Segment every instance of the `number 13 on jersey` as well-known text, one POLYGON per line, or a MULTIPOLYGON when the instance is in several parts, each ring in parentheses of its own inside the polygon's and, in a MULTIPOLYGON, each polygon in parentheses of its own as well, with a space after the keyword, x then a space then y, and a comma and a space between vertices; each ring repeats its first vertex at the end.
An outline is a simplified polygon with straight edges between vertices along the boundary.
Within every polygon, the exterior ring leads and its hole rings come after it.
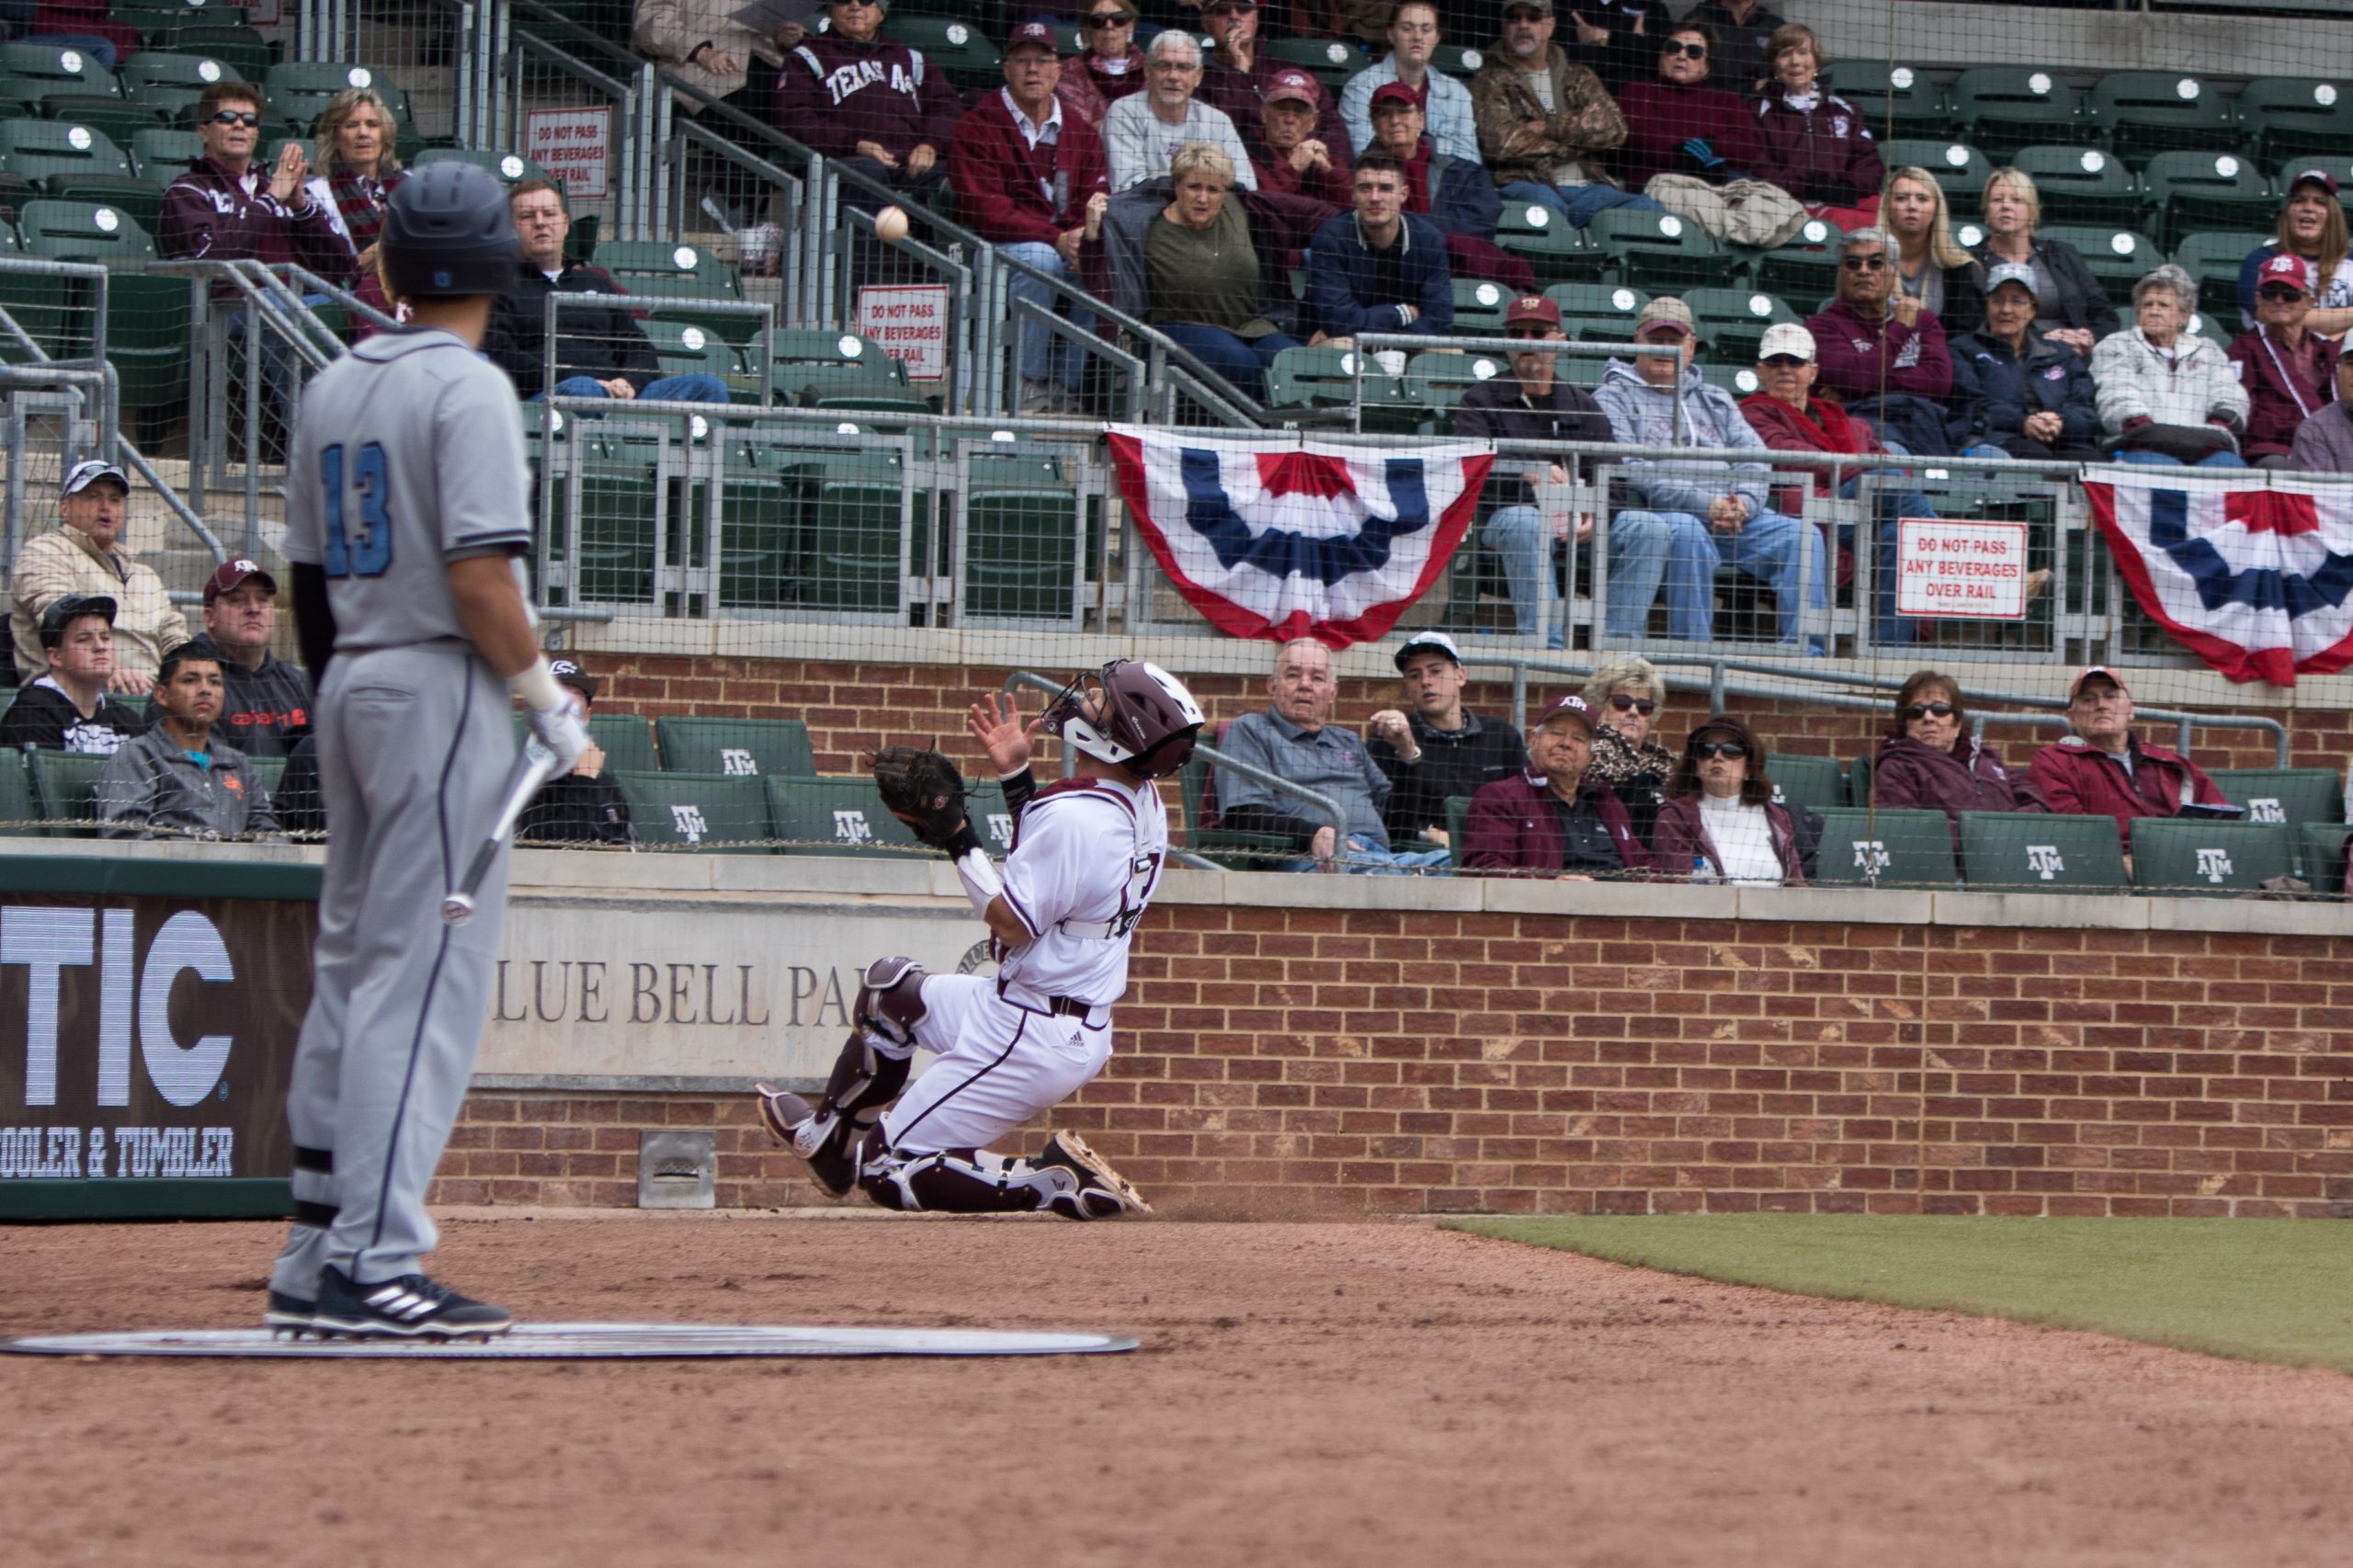
POLYGON ((325 447, 320 453, 320 479, 324 499, 324 573, 329 578, 380 576, 390 567, 392 554, 392 533, 388 494, 388 464, 381 444, 371 441, 358 447, 350 479, 359 500, 359 530, 356 538, 347 534, 345 483, 345 448, 339 443, 325 447))

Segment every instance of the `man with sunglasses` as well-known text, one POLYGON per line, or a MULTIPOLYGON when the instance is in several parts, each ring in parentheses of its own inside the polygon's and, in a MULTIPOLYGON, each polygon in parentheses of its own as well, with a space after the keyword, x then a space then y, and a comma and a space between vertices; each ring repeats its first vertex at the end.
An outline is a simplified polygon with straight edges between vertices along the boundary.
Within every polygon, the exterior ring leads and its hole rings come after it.
MULTIPOLYGON (((1005 86, 983 98, 957 125, 949 163, 951 180, 964 222, 1010 257, 1056 278, 1074 278, 1080 273, 1083 250, 1093 244, 1098 257, 1102 220, 1108 204, 1108 164, 1097 131, 1083 120, 1065 114, 1054 90, 1062 69, 1051 28, 1033 20, 1014 29, 1002 59, 1005 86)), ((1022 393, 1018 411, 1029 415, 1074 411, 1083 361, 1076 347, 1032 323, 1022 334, 1022 393)), ((1063 300, 1046 284, 1017 271, 1008 281, 1009 297, 1055 312, 1063 300)), ((1091 331, 1094 313, 1078 310, 1073 324, 1091 331)))
POLYGON ((1876 227, 1855 230, 1840 239, 1837 299, 1805 324, 1817 345, 1821 386, 1844 403, 1849 413, 1870 418, 1913 455, 1949 455, 1943 403, 1952 391, 1953 374, 1944 327, 1937 313, 1898 290, 1893 239, 1876 227))
POLYGON ((348 276, 354 262, 350 245, 308 186, 309 166, 299 142, 289 140, 275 161, 257 165, 256 156, 261 139, 262 109, 259 89, 243 83, 217 82, 203 89, 195 112, 202 153, 166 189, 156 239, 162 255, 168 259, 298 263, 324 277, 348 276))
MULTIPOLYGON (((1237 128, 1258 123, 1266 97, 1286 66, 1256 46, 1263 14, 1256 0, 1204 0, 1201 24, 1216 44, 1205 65, 1195 94, 1201 102, 1222 112, 1237 128)), ((1345 164, 1352 161, 1356 150, 1331 94, 1310 77, 1315 96, 1316 136, 1345 164)))
MULTIPOLYGON (((1546 442, 1608 442, 1615 439, 1608 418, 1587 392, 1562 374, 1560 355, 1527 347, 1511 353, 1510 373, 1473 384, 1458 405, 1451 423, 1454 436, 1475 439, 1546 442)), ((1549 524, 1536 504, 1536 490, 1522 474, 1506 473, 1491 478, 1491 493, 1498 506, 1482 530, 1482 541, 1502 560, 1519 635, 1531 637, 1542 627, 1550 648, 1563 647, 1565 635, 1550 603, 1563 575, 1567 551, 1590 541, 1592 517, 1576 519, 1573 541, 1571 519, 1563 512, 1549 524)), ((1656 579, 1663 574, 1666 531, 1637 524, 1612 533, 1612 577, 1656 579)), ((1518 297, 1506 312, 1506 337, 1530 343, 1563 341, 1562 318, 1557 301, 1534 294, 1518 297)), ((1554 486, 1572 483, 1566 460, 1554 460, 1545 475, 1554 486)))
POLYGON ((2259 268, 2256 290, 2256 324, 2232 343, 2227 351, 2248 394, 2250 405, 2241 452, 2256 468, 2293 468, 2289 453, 2302 425, 2335 401, 2340 352, 2337 344, 2308 328, 2315 297, 2313 264, 2299 256, 2283 254, 2272 256, 2259 268))
POLYGON ((1086 48, 1064 58, 1055 94, 1067 112, 1099 129, 1111 105, 1145 87, 1145 52, 1135 41, 1138 13, 1123 0, 1094 0, 1082 11, 1078 28, 1086 48))
POLYGON ((1471 92, 1483 159, 1506 200, 1540 203, 1581 228, 1598 211, 1619 207, 1657 210, 1657 202, 1620 188, 1600 155, 1626 139, 1625 119, 1597 75, 1553 41, 1556 25, 1552 0, 1515 0, 1504 10, 1499 43, 1472 81, 1471 92))
POLYGON ((1410 90, 1425 112, 1427 131, 1440 153, 1474 165, 1481 163, 1472 97, 1464 84, 1429 68, 1434 52, 1443 36, 1434 0, 1397 0, 1387 24, 1388 56, 1350 77, 1341 88, 1339 111, 1354 148, 1364 148, 1373 142, 1371 105, 1375 90, 1395 83, 1410 90))
POLYGON ((1423 842, 1447 846, 1446 801, 1472 795, 1488 784, 1518 774, 1525 765, 1526 745, 1517 727, 1503 718, 1483 718, 1465 709, 1461 696, 1469 682, 1456 642, 1443 631, 1427 631, 1411 635, 1394 656, 1406 699, 1406 710, 1383 709, 1368 720, 1368 752, 1392 786, 1382 815, 1392 844, 1423 842))
MULTIPOLYGON (((1763 389, 1741 402, 1741 413, 1766 445, 1776 449, 1855 455, 1885 454, 1885 449, 1867 421, 1851 418, 1836 403, 1812 396, 1818 373, 1816 343, 1810 330, 1796 323, 1780 323, 1768 328, 1761 342, 1757 371, 1763 389)), ((1937 517, 1928 501, 1907 483, 1891 483, 1902 471, 1886 470, 1876 490, 1874 575, 1875 588, 1874 637, 1881 645, 1908 645, 1915 636, 1916 621, 1894 615, 1899 518, 1937 517)), ((1852 578, 1853 528, 1847 527, 1838 540, 1842 562, 1833 580, 1843 584, 1852 578)), ((1779 510, 1794 517, 1802 513, 1803 489, 1794 483, 1779 493, 1779 510)), ((1813 494, 1825 500, 1832 494, 1830 469, 1810 469, 1813 494)), ((1836 487, 1838 497, 1853 501, 1861 492, 1862 477, 1850 472, 1836 487)))

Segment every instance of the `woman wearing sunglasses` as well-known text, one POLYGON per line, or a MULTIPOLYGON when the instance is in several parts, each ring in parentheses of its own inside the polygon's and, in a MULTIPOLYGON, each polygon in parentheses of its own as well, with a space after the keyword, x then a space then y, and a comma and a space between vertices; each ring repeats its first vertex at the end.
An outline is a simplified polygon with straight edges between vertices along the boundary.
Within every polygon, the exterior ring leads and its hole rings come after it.
POLYGON ((1680 25, 1668 33, 1659 50, 1655 78, 1629 84, 1618 97, 1628 129, 1626 140, 1613 156, 1627 190, 1643 191, 1653 177, 1670 174, 1696 177, 1713 187, 1750 176, 1762 160, 1764 149, 1754 110, 1733 94, 1710 83, 1711 57, 1716 40, 1713 29, 1701 25, 1680 25))
POLYGON ((1055 93, 1065 113, 1078 117, 1099 130, 1112 103, 1143 89, 1147 83, 1144 51, 1136 41, 1138 13, 1123 0, 1093 0, 1080 12, 1079 31, 1086 49, 1065 58, 1055 93))
POLYGON ((1942 810, 1949 818, 1956 852, 1960 845, 1958 816, 1963 811, 2017 812, 2047 811, 2026 774, 2010 772, 1999 759, 1971 734, 1959 683, 1937 671, 1923 670, 1907 678, 1893 702, 1896 726, 1883 741, 1872 769, 1872 804, 1882 809, 1942 810))
POLYGON ((1660 873, 1747 885, 1802 885, 1806 846, 1792 811, 1773 801, 1766 750, 1744 722, 1722 713, 1712 715, 1690 734, 1669 781, 1654 833, 1654 858, 1660 873))
POLYGON ((1655 714, 1665 697, 1665 685, 1654 665, 1637 654, 1605 661, 1588 680, 1581 694, 1596 722, 1586 779, 1608 784, 1625 807, 1636 835, 1647 845, 1650 841, 1676 756, 1653 739, 1655 714))

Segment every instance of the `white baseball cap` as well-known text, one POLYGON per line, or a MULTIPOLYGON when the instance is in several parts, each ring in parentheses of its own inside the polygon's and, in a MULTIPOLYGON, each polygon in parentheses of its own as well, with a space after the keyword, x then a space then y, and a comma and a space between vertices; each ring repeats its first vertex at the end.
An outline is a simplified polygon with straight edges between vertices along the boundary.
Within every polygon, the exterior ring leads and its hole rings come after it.
POLYGON ((1394 663, 1402 672, 1408 661, 1418 653, 1435 651, 1442 653, 1460 667, 1463 662, 1457 644, 1450 636, 1441 631, 1422 631, 1411 636, 1396 653, 1394 663))
POLYGON ((75 465, 66 473, 63 485, 63 494, 74 494, 101 480, 112 480, 127 493, 131 486, 122 468, 103 460, 88 460, 75 465))
POLYGON ((1761 338, 1758 353, 1759 361, 1778 356, 1791 356, 1810 363, 1815 360, 1818 347, 1810 330, 1801 324, 1785 322, 1769 326, 1761 338))

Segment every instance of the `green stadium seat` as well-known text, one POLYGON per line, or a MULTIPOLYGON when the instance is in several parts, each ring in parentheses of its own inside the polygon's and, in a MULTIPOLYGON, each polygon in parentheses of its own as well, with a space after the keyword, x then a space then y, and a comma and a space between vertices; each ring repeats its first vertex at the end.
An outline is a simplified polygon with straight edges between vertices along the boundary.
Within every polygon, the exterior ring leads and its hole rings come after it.
POLYGON ((2040 222, 2045 225, 2100 225, 2130 228, 2140 222, 2143 201, 2139 188, 2122 161, 2100 148, 2079 145, 2037 145, 2018 150, 2011 164, 2035 181, 2041 205, 2040 222))
POLYGON ((1526 262, 1540 284, 1602 279, 1610 265, 1610 256, 1597 242, 1590 230, 1574 227, 1552 208, 1535 203, 1506 202, 1495 235, 1495 244, 1526 262))
POLYGON ((646 720, 638 714, 593 714, 589 722, 591 739, 606 756, 605 767, 614 771, 654 772, 659 768, 655 745, 646 720))
POLYGON ((1752 395, 1762 390, 1762 383, 1752 360, 1749 364, 1740 364, 1702 362, 1698 366, 1703 381, 1730 392, 1737 400, 1752 395))
POLYGON ((1655 293, 1672 292, 1721 281, 1733 267, 1727 253, 1697 223, 1672 213, 1613 209, 1594 215, 1585 233, 1597 246, 1614 257, 1619 279, 1655 293))
POLYGON ((2031 145, 2081 142, 2091 132, 2085 96, 2045 67, 1996 66, 1962 71, 1949 93, 1954 115, 1969 143, 1997 161, 2031 145))
POLYGON ((806 722, 797 720, 762 720, 665 715, 655 719, 654 728, 664 771, 710 773, 745 777, 814 777, 816 770, 806 722))
POLYGON ((2040 232, 2044 238, 2063 240, 2081 252, 2087 268, 2120 310, 2129 310, 2132 286, 2164 259, 2161 251, 2146 235, 2120 228, 2080 227, 2069 225, 2045 225, 2040 232))
POLYGON ((1471 796, 1448 796, 1443 804, 1445 827, 1448 834, 1450 866, 1459 870, 1464 866, 1467 848, 1467 826, 1472 800, 1471 796))
POLYGON ((1821 811, 1824 824, 1813 882, 1819 885, 1854 885, 1950 890, 1958 875, 1953 851, 1950 822, 1942 811, 1838 808, 1821 811))
POLYGON ((41 813, 34 801, 32 786, 24 755, 21 751, 0 752, 0 836, 38 836, 41 813))
POLYGON ((1757 256, 1754 263, 1753 278, 1757 289, 1785 299, 1802 315, 1810 315, 1835 295, 1838 267, 1836 245, 1843 233, 1837 225, 1823 219, 1809 219, 1787 245, 1757 256))
POLYGON ((904 599, 903 525, 908 503, 902 487, 902 470, 894 453, 830 457, 819 471, 800 577, 801 608, 854 612, 900 612, 904 599))
POLYGON ((174 52, 213 58, 237 74, 239 79, 250 82, 262 79, 276 59, 278 47, 253 27, 240 23, 205 22, 181 25, 171 33, 171 46, 174 52))
POLYGON ((1965 812, 1959 814, 1964 876, 1972 892, 2124 892, 2131 887, 2112 819, 2103 816, 1965 812))
POLYGON ((2259 78, 2246 83, 2236 102, 2240 121, 2256 156, 2274 166, 2302 157, 2353 158, 2353 81, 2328 81, 2305 78, 2259 78))
POLYGON ((107 757, 34 748, 24 753, 31 778, 33 801, 48 837, 94 837, 96 814, 94 799, 96 785, 107 757))
POLYGON ((57 260, 95 263, 113 267, 135 267, 155 258, 154 246, 145 231, 112 206, 79 201, 43 199, 29 203, 18 212, 18 224, 28 253, 57 260))
MULTIPOLYGON (((650 309, 653 319, 696 325, 732 344, 749 344, 757 333, 761 318, 750 312, 697 308, 703 301, 740 302, 743 297, 740 284, 731 269, 707 275, 636 273, 614 279, 628 296, 650 309)), ((613 242, 607 242, 599 247, 600 256, 613 242)))
POLYGON ((114 74, 85 51, 56 44, 24 41, 0 44, 0 73, 9 77, 50 85, 44 90, 59 90, 60 84, 78 84, 78 90, 105 97, 120 97, 119 86, 114 74))
POLYGON ((1775 752, 1769 759, 1768 771, 1775 785, 1773 799, 1778 803, 1795 803, 1818 812, 1846 807, 1847 801, 1842 768, 1835 758, 1775 752))
POLYGON ((272 116, 301 126, 307 132, 335 95, 354 87, 371 87, 390 99, 395 90, 382 71, 365 64, 289 61, 270 66, 261 79, 266 103, 272 116))
POLYGON ((1911 166, 1925 168, 1934 175, 1947 197, 1949 207, 1964 211, 1976 206, 1975 199, 1994 167, 1986 153, 1966 143, 1947 138, 1918 137, 1890 140, 1881 149, 1882 161, 1891 175, 1898 168, 1911 166))
POLYGON ((681 846, 715 853, 766 854, 771 833, 767 807, 757 778, 719 775, 612 770, 608 772, 623 792, 637 843, 650 846, 681 846))
MULTIPOLYGON (((79 288, 68 289, 68 280, 60 277, 14 271, 0 273, 0 308, 5 308, 51 358, 67 358, 88 353, 86 306, 78 303, 79 288)), ((13 227, 0 223, 0 257, 23 257, 28 254, 13 227)), ((0 335, 0 362, 25 363, 33 358, 12 335, 0 335)))
POLYGON ((517 153, 466 149, 437 147, 420 153, 415 161, 415 166, 425 166, 440 161, 457 161, 470 163, 493 174, 510 186, 528 178, 552 178, 535 161, 517 153))
POLYGON ((651 604, 654 597, 654 568, 657 488, 653 464, 637 460, 630 449, 611 448, 609 457, 595 460, 568 475, 580 498, 579 558, 573 562, 574 594, 580 600, 597 603, 651 604))
POLYGON ((244 80, 233 65, 210 56, 144 49, 121 64, 116 75, 124 97, 147 101, 147 95, 156 88, 184 88, 199 93, 217 82, 244 80))
POLYGON ((2251 161, 2230 152, 2171 151, 2154 154, 2141 175, 2153 222, 2148 226, 2166 246, 2177 244, 2191 233, 2233 229, 2257 229, 2276 219, 2281 202, 2266 176, 2251 161))
POLYGON ((2143 892, 2180 896, 2228 896, 2259 889, 2266 880, 2290 875, 2293 867, 2292 829, 2276 824, 2141 817, 2131 824, 2134 882, 2143 892))
POLYGON ((2295 831, 2299 873, 2317 893, 2334 898, 2344 896, 2344 883, 2340 873, 2346 839, 2353 834, 2353 825, 2342 823, 2306 823, 2295 831))
POLYGON ((880 363, 860 362, 836 365, 779 363, 772 371, 772 389, 778 397, 807 407, 822 398, 840 396, 903 397, 911 395, 899 361, 886 359, 880 363))
POLYGON ((906 858, 934 854, 916 840, 912 831, 886 808, 871 778, 792 778, 772 775, 760 781, 764 787, 779 853, 798 855, 858 853, 906 858))
POLYGON ((2224 343, 2236 333, 2240 312, 2236 282, 2246 255, 2272 241, 2269 232, 2249 232, 2193 233, 2179 241, 2171 257, 2198 281, 2199 309, 2215 323, 2224 343))
POLYGON ((1865 118, 1874 135, 1881 140, 1949 131, 1954 119, 1949 95, 1923 71, 1912 65, 1847 58, 1839 62, 1828 74, 1833 90, 1847 99, 1865 118))
POLYGON ((1049 484, 1035 477, 1020 483, 985 479, 977 460, 966 502, 964 580, 960 602, 963 620, 1023 619, 1072 623, 1076 612, 1082 514, 1076 489, 1055 479, 1049 484))
POLYGON ((1872 805, 1874 762, 1870 754, 1864 754, 1850 759, 1846 766, 1847 798, 1849 804, 1859 809, 1872 805))
POLYGON ((654 318, 638 324, 654 350, 659 374, 665 376, 706 372, 727 380, 736 374, 739 366, 735 352, 726 342, 700 326, 654 318))
POLYGON ((119 148, 128 147, 132 137, 141 131, 156 128, 164 124, 153 106, 142 100, 95 95, 78 89, 71 91, 45 94, 40 102, 44 119, 67 125, 82 125, 108 138, 119 148))
POLYGON ((1314 75, 1336 98, 1342 85, 1370 62, 1366 52, 1346 42, 1331 40, 1292 39, 1262 39, 1259 46, 1270 58, 1304 70, 1314 75))
POLYGON ((1285 837, 1225 829, 1202 829, 1201 824, 1211 766, 1209 758, 1196 752, 1179 773, 1180 798, 1187 832, 1187 845, 1192 851, 1227 869, 1240 870, 1263 869, 1297 855, 1285 837))
POLYGON ((1279 351, 1267 373, 1267 407, 1272 408, 1347 408, 1354 395, 1360 395, 1365 403, 1403 401, 1403 386, 1376 363, 1366 363, 1360 378, 1361 394, 1352 394, 1351 377, 1358 358, 1354 348, 1295 347, 1279 351))
POLYGON ((2239 142, 2233 109, 2217 85, 2186 71, 2125 71, 2104 75, 2096 82, 2089 96, 2092 122, 2115 153, 2137 167, 2156 153, 2173 150, 2230 151, 2239 142))
POLYGON ((904 367, 873 340, 856 334, 823 328, 778 327, 771 332, 770 357, 775 364, 838 365, 881 367, 904 384, 904 367))
POLYGON ((1758 290, 1704 287, 1688 291, 1682 297, 1699 323, 1699 336, 1707 346, 1708 357, 1719 364, 1753 366, 1757 359, 1764 332, 1773 324, 1800 322, 1801 316, 1779 299, 1758 290))
POLYGON ((1461 80, 1467 85, 1486 62, 1483 49, 1441 43, 1432 52, 1430 66, 1443 74, 1461 80))
POLYGON ((1543 292, 1560 307, 1565 323, 1572 320, 1621 320, 1624 325, 1625 340, 1631 340, 1632 328, 1651 295, 1628 285, 1589 281, 1554 283, 1543 292))
POLYGON ((1505 315, 1516 297, 1514 291, 1494 281, 1456 278, 1453 282, 1454 308, 1454 334, 1462 335, 1502 335, 1505 315))
POLYGON ((2211 776, 2228 800, 2246 809, 2246 821, 2300 826, 2308 823, 2342 823, 2347 819, 2343 780, 2333 768, 2213 769, 2211 776))
POLYGON ((709 286, 706 291, 712 298, 740 293, 734 268, 708 249, 683 243, 607 240, 597 244, 594 265, 623 282, 623 286, 635 293, 634 279, 642 277, 688 278, 709 286))
POLYGON ((930 16, 892 16, 887 28, 892 40, 918 51, 946 71, 953 82, 967 92, 1003 86, 1002 52, 977 25, 964 19, 930 16))
POLYGON ((160 187, 165 187, 188 170, 192 160, 201 155, 200 135, 195 131, 173 128, 139 131, 133 137, 129 149, 140 175, 160 187))

